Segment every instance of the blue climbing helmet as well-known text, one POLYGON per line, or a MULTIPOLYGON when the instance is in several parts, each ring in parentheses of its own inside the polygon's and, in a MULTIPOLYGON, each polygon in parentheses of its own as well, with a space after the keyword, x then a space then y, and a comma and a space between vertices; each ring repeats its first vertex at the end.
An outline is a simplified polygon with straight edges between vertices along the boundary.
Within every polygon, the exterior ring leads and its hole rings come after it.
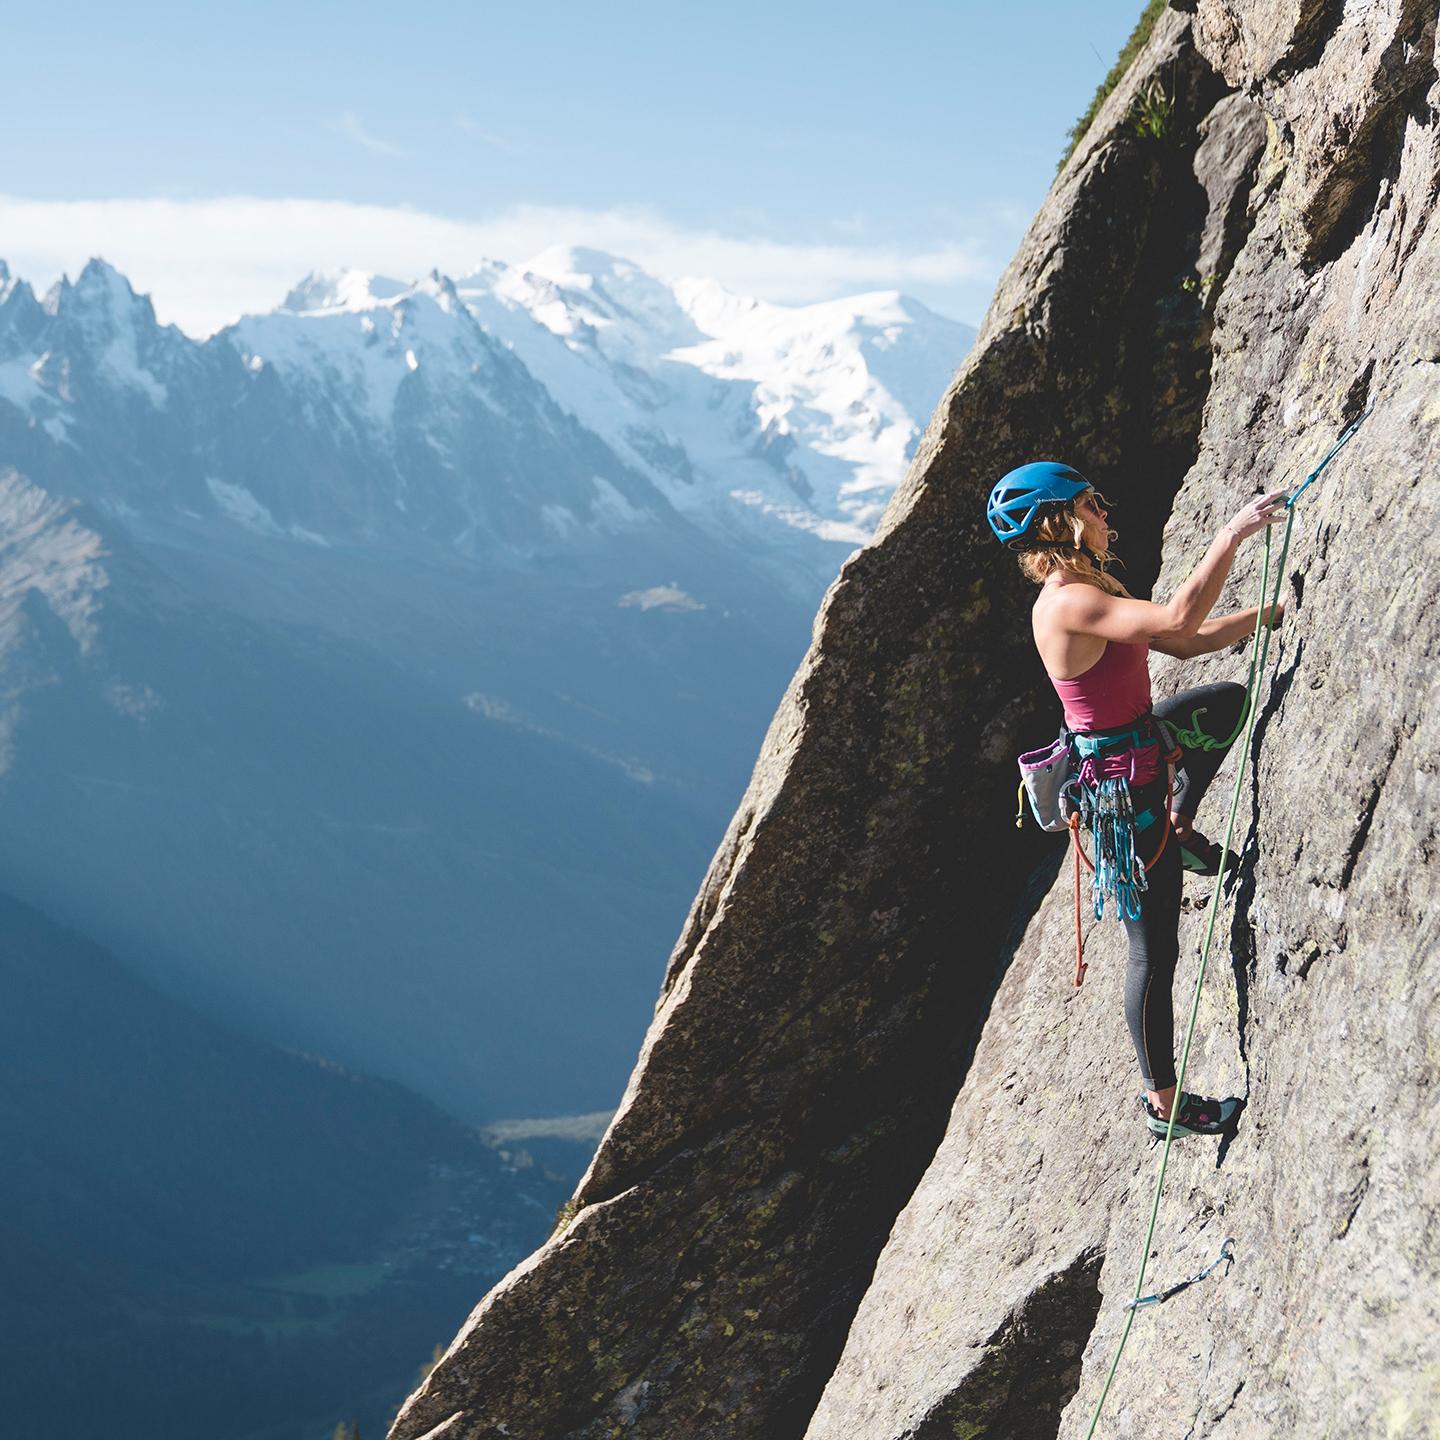
POLYGON ((992 489, 987 507, 987 519, 996 537, 1007 544, 1025 536, 1040 506, 1048 502, 1069 500, 1092 486, 1074 467, 1057 462, 1041 461, 1026 464, 1008 472, 992 489))

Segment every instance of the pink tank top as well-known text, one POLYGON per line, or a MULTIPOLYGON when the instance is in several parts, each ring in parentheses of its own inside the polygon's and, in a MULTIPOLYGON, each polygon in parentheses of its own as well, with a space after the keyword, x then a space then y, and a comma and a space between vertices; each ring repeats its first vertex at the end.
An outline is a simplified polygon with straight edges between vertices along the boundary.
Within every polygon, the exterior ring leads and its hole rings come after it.
MULTIPOLYGON (((1149 645, 1108 641, 1098 661, 1076 678, 1051 680, 1063 703, 1065 723, 1073 730, 1109 729, 1127 724, 1150 709, 1152 697, 1148 664, 1149 645)), ((1150 745, 1134 754, 1134 783, 1143 786, 1161 775, 1161 747, 1150 745)))
POLYGON ((1148 661, 1149 646, 1145 644, 1107 641, 1099 659, 1079 676, 1068 679, 1050 678, 1062 702, 1066 724, 1073 730, 1106 729, 1125 725, 1150 709, 1152 698, 1148 661))

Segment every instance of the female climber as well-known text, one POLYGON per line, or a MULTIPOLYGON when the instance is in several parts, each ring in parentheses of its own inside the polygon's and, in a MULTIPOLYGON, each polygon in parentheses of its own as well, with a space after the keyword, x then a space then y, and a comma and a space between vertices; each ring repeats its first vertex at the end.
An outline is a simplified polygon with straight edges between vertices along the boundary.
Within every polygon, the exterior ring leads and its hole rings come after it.
MULTIPOLYGON (((996 537, 1019 552, 1022 572, 1041 588, 1032 613, 1033 636, 1044 667, 1062 702, 1067 735, 1098 737, 1138 730, 1142 739, 1121 753, 1129 786, 1136 832, 1133 853, 1147 866, 1136 919, 1121 911, 1129 946, 1124 1006, 1146 1093, 1140 1098, 1149 1132, 1164 1135, 1176 1102, 1172 986, 1177 961, 1182 869, 1213 876, 1221 870, 1221 848, 1195 831, 1191 820, 1240 727, 1247 689, 1229 681, 1183 691, 1153 708, 1147 654, 1152 649, 1183 659, 1219 650, 1254 633, 1258 613, 1252 608, 1208 620, 1241 541, 1285 517, 1285 490, 1250 501, 1221 528, 1197 567, 1166 604, 1135 599, 1105 567, 1117 560, 1107 546, 1116 533, 1106 526, 1109 504, 1079 472, 1064 464, 1037 461, 1009 472, 992 490, 987 514, 996 537), (1155 715, 1167 722, 1182 751, 1166 816, 1168 770, 1153 722, 1155 715)), ((1222 1133, 1240 1103, 1181 1093, 1175 1122, 1175 1135, 1222 1133)), ((1267 607, 1267 625, 1279 625, 1284 605, 1267 607)))

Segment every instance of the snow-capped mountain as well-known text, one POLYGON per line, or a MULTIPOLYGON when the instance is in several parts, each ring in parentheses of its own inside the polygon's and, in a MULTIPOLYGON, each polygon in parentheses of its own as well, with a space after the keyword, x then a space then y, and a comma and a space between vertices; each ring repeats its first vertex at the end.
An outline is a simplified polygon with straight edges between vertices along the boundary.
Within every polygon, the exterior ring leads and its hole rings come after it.
MULTIPOLYGON (((596 435, 566 413, 516 358, 477 322, 449 279, 435 273, 411 285, 351 273, 332 278, 308 277, 275 313, 243 319, 210 342, 234 347, 256 383, 275 378, 293 410, 292 423, 344 441, 369 455, 364 535, 415 531, 466 553, 483 554, 498 544, 524 555, 580 537, 664 521, 670 507, 646 477, 614 455, 596 435)), ((311 485, 305 527, 311 538, 338 539, 337 521, 355 501, 349 469, 321 491, 311 485)))
POLYGON ((903 472, 912 447, 975 332, 891 291, 800 307, 785 307, 729 293, 714 281, 689 279, 667 286, 626 261, 592 250, 563 247, 549 250, 522 268, 491 263, 457 282, 457 289, 487 329, 508 341, 559 402, 662 488, 676 508, 691 513, 749 506, 777 522, 850 547, 868 538, 903 472))
POLYGON ((101 260, 39 297, 0 264, 0 865, 14 894, 104 941, 163 989, 255 1034, 401 1079, 465 1116, 596 1109, 615 1102, 647 1019, 659 968, 748 774, 776 701, 804 651, 817 603, 849 551, 867 537, 972 333, 894 294, 786 308, 731 295, 707 281, 665 283, 612 256, 572 250, 412 283, 353 272, 306 277, 278 306, 198 342, 156 321, 151 304, 101 260))
POLYGON ((873 530, 923 425, 974 332, 890 291, 796 308, 731 295, 710 280, 663 283, 616 256, 569 248, 548 251, 521 268, 490 261, 456 283, 437 273, 411 283, 354 271, 306 276, 272 313, 247 317, 201 344, 156 323, 152 308, 111 266, 92 260, 74 284, 62 279, 42 300, 0 268, 0 398, 53 441, 83 451, 127 433, 131 458, 95 497, 110 507, 168 505, 312 545, 422 538, 465 553, 534 556, 626 529, 670 524, 676 516, 828 573, 873 530))
MULTIPOLYGON (((454 320, 457 298, 481 329, 514 353, 562 411, 603 440, 629 471, 645 477, 682 515, 729 532, 747 509, 770 519, 760 533, 781 542, 789 528, 850 548, 868 538, 900 476, 917 437, 973 333, 892 291, 801 307, 779 306, 728 293, 713 281, 685 280, 668 286, 627 261, 590 249, 549 250, 524 267, 489 262, 453 283, 436 274, 412 286, 359 271, 310 275, 268 316, 247 318, 225 333, 252 367, 272 362, 294 373, 343 375, 363 399, 372 423, 383 428, 407 374, 438 366, 451 383, 476 372, 475 340, 438 321, 440 312, 454 320)), ((624 524, 654 506, 646 494, 628 496, 605 484, 599 521, 624 524)), ((553 502, 542 509, 545 522, 561 540, 593 521, 588 513, 553 502)))
POLYGON ((209 518, 305 544, 435 545, 459 554, 525 557, 553 539, 544 518, 552 509, 578 515, 591 534, 603 534, 611 509, 631 522, 662 519, 669 507, 646 479, 623 465, 598 438, 562 411, 505 347, 484 333, 440 276, 409 286, 371 315, 278 313, 199 343, 155 321, 153 310, 110 266, 92 260, 74 285, 62 280, 39 302, 24 283, 8 281, 0 305, 0 433, 8 459, 36 478, 60 473, 108 512, 146 522, 209 518))

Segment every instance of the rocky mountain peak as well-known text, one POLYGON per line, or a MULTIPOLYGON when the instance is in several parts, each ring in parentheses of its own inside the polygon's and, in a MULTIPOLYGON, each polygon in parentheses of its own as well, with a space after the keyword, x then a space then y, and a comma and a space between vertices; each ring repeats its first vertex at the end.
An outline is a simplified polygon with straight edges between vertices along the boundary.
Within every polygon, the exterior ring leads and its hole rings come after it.
POLYGON ((464 303, 458 293, 455 283, 451 278, 432 268, 424 283, 442 309, 448 313, 464 312, 464 303))
POLYGON ((4 278, 0 283, 0 334, 8 337, 10 343, 22 345, 45 323, 45 313, 31 286, 24 278, 13 277, 6 268, 4 278))
MULTIPOLYGON (((38 364, 44 358, 47 376, 40 388, 47 393, 40 403, 52 423, 60 423, 52 412, 57 401, 67 407, 84 394, 98 400, 105 393, 123 393, 125 405, 139 405, 152 410, 164 405, 173 371, 195 347, 175 326, 159 325, 149 296, 137 294, 126 277, 101 257, 90 259, 74 282, 64 275, 49 288, 35 315, 29 290, 13 289, 6 312, 11 322, 12 350, 18 354, 29 350, 38 364), (64 371, 64 381, 57 386, 54 377, 64 371)), ((11 398, 28 404, 40 392, 21 387, 11 391, 11 398)))
POLYGON ((63 275, 48 291, 43 303, 46 312, 64 321, 108 329, 113 334, 121 330, 156 326, 153 306, 148 297, 136 294, 127 278, 99 256, 89 259, 75 282, 63 275))

